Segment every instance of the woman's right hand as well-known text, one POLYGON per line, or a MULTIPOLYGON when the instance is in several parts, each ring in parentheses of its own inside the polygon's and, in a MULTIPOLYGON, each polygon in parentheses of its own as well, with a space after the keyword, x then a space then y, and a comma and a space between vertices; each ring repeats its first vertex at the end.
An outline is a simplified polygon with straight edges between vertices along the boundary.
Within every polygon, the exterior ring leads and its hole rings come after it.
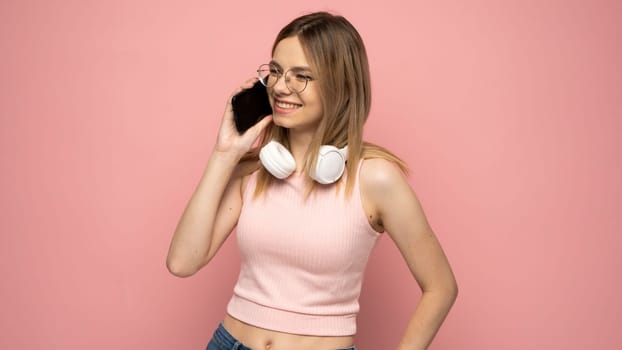
POLYGON ((272 120, 271 115, 265 117, 247 131, 240 135, 235 126, 232 105, 231 101, 233 96, 245 89, 251 88, 258 80, 258 78, 253 78, 248 80, 231 94, 227 101, 224 114, 221 123, 218 134, 215 150, 219 152, 231 153, 239 157, 243 156, 246 152, 250 150, 261 133, 272 120))

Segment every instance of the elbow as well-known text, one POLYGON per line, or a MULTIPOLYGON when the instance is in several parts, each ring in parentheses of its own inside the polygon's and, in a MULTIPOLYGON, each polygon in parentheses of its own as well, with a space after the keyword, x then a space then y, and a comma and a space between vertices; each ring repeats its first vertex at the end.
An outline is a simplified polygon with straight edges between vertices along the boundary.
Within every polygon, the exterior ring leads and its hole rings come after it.
POLYGON ((450 302, 450 305, 453 305, 458 296, 459 290, 457 283, 454 278, 454 280, 450 283, 448 283, 445 289, 447 297, 447 298, 450 302))
POLYGON ((456 279, 452 276, 453 277, 444 283, 443 289, 447 295, 451 298, 452 302, 457 298, 459 290, 458 285, 456 279))
POLYGON ((459 289, 457 283, 454 282, 450 289, 449 294, 451 298, 453 304, 457 298, 457 297, 459 293, 459 289))
POLYGON ((190 266, 177 259, 173 259, 169 257, 166 262, 166 266, 169 272, 173 275, 177 277, 184 278, 189 277, 193 275, 197 272, 197 269, 190 266))
POLYGON ((423 291, 424 294, 434 295, 438 298, 443 300, 450 305, 453 305, 458 295, 459 291, 458 286, 455 280, 451 280, 441 284, 435 285, 434 287, 426 288, 423 291))

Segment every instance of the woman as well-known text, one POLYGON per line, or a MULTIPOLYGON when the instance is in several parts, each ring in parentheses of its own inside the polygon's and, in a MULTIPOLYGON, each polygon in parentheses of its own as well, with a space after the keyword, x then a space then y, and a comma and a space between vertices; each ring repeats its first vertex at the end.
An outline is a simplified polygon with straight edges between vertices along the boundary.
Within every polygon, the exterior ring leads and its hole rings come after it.
MULTIPOLYGON (((231 232, 236 229, 242 260, 241 271, 225 316, 206 349, 227 349, 316 350, 353 349, 362 276, 369 255, 379 235, 386 231, 398 247, 423 293, 400 344, 399 349, 424 349, 428 347, 456 298, 457 286, 449 264, 425 217, 417 198, 405 179, 403 162, 386 150, 362 141, 363 126, 370 109, 371 96, 367 57, 362 40, 353 26, 342 17, 322 12, 298 17, 280 31, 272 50, 272 62, 259 68, 261 82, 266 85, 273 113, 241 135, 235 130, 230 99, 227 103, 215 146, 200 182, 182 216, 174 234, 167 259, 167 267, 174 275, 182 277, 193 275, 210 261, 231 232), (260 147, 251 147, 261 135, 260 147)), ((253 78, 237 89, 234 94, 251 87, 258 79, 253 78)))

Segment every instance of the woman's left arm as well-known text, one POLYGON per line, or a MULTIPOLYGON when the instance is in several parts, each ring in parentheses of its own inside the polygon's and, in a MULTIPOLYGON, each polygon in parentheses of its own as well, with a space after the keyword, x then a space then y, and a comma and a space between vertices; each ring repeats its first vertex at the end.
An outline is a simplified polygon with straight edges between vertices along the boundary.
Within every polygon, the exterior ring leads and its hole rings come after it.
POLYGON ((422 291, 422 296, 409 323, 405 334, 399 343, 398 350, 424 350, 429 346, 457 297, 458 287, 448 261, 434 233, 428 223, 422 208, 417 198, 400 169, 392 163, 383 159, 368 159, 363 163, 360 176, 362 196, 377 225, 385 229, 402 254, 410 270, 422 291))

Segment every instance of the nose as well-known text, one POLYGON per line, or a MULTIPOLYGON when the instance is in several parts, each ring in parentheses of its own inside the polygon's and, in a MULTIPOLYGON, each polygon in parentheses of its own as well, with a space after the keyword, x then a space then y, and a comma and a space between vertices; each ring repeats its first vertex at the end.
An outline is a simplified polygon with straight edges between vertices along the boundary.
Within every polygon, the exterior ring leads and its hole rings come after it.
POLYGON ((287 74, 282 74, 277 80, 274 86, 273 87, 274 92, 281 95, 286 95, 291 93, 287 85, 286 78, 287 80, 287 74))

